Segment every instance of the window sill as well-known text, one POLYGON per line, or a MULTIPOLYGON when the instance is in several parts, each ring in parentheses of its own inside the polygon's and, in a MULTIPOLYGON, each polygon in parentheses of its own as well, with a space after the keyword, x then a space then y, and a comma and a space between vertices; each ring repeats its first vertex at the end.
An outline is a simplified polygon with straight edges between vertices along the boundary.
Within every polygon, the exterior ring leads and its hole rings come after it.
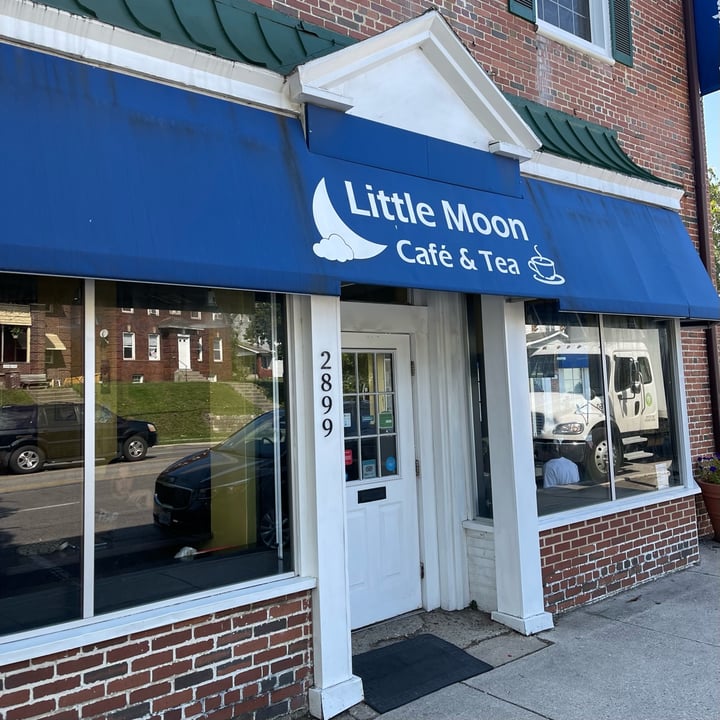
MULTIPOLYGON (((613 514, 624 512, 697 495, 700 491, 697 486, 673 488, 638 498, 630 498, 585 506, 571 511, 538 517, 538 530, 542 531, 573 524, 584 521, 596 519, 613 514)), ((464 529, 479 532, 494 532, 493 520, 486 518, 476 518, 462 523, 464 529)))
POLYGON ((312 589, 316 586, 316 578, 290 576, 258 585, 231 589, 200 597, 177 599, 169 603, 124 610, 83 621, 65 624, 56 629, 35 631, 0 642, 0 656, 4 665, 75 649, 139 632, 143 632, 198 617, 237 608, 287 595, 312 589))
POLYGON ((635 497, 595 504, 562 513, 542 516, 538 517, 538 527, 540 531, 548 530, 584 521, 591 520, 610 515, 647 507, 653 505, 693 496, 699 493, 699 488, 676 487, 665 490, 649 493, 640 497, 635 497))

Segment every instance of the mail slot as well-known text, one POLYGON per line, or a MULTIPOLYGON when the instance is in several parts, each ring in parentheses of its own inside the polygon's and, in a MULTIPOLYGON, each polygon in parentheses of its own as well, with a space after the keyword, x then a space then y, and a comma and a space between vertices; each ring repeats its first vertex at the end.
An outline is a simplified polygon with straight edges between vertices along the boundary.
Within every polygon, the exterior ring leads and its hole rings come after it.
POLYGON ((358 491, 358 496, 357 500, 359 504, 362 503, 372 502, 386 499, 386 486, 373 488, 358 491))

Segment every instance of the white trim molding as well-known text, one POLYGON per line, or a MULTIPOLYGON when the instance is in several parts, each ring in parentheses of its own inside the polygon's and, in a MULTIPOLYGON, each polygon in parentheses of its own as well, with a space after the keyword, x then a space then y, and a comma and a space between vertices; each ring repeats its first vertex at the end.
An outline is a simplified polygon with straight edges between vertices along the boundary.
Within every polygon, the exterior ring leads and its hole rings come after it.
MULTIPOLYGON (((432 10, 382 33, 299 66, 289 78, 289 102, 308 101, 327 106, 328 97, 334 101, 340 99, 350 105, 351 115, 392 125, 396 124, 384 109, 373 106, 373 96, 377 89, 378 72, 391 73, 393 68, 406 70, 398 80, 402 86, 404 98, 420 99, 426 106, 430 100, 432 83, 444 83, 445 89, 454 94, 453 101, 464 107, 470 119, 469 124, 476 126, 475 135, 489 135, 491 142, 504 153, 523 160, 540 147, 540 141, 457 37, 440 13, 432 10), (415 61, 418 52, 422 57, 423 72, 407 72, 407 61, 415 61), (350 86, 357 91, 348 92, 350 86)), ((430 131, 425 127, 412 127, 419 121, 412 108, 407 108, 407 130, 426 133, 438 138, 473 146, 471 127, 462 139, 445 137, 443 128, 452 112, 446 109, 443 122, 436 121, 430 131)), ((487 144, 479 149, 487 150, 487 144)))
POLYGON ((633 177, 545 152, 535 152, 532 159, 522 164, 523 175, 578 188, 674 210, 679 210, 684 191, 682 188, 664 185, 633 177))
POLYGON ((289 101, 284 77, 277 73, 242 63, 232 61, 121 29, 101 22, 24 0, 0 0, 0 40, 35 49, 100 67, 237 102, 294 115, 300 115, 301 107, 289 101))

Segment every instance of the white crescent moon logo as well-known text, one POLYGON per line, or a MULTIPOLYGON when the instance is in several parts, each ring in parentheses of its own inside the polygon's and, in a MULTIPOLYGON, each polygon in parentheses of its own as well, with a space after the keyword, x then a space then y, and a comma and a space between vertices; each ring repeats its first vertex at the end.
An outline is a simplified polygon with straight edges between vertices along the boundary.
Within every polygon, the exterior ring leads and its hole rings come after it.
POLYGON ((332 204, 328 195, 325 181, 322 177, 314 191, 312 207, 313 215, 321 240, 313 245, 313 251, 318 257, 339 262, 344 262, 355 259, 368 259, 376 256, 385 250, 387 245, 372 242, 358 235, 347 226, 337 213, 332 204))

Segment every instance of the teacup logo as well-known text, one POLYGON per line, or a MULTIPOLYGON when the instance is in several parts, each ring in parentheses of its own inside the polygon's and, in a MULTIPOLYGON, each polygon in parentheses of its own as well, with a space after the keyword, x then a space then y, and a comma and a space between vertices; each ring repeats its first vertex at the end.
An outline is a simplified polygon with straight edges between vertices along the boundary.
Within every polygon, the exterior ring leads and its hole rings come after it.
POLYGON ((537 245, 534 245, 535 254, 528 262, 528 267, 532 270, 534 279, 540 282, 548 284, 564 284, 565 278, 556 272, 555 262, 551 259, 542 255, 538 249, 537 245))

